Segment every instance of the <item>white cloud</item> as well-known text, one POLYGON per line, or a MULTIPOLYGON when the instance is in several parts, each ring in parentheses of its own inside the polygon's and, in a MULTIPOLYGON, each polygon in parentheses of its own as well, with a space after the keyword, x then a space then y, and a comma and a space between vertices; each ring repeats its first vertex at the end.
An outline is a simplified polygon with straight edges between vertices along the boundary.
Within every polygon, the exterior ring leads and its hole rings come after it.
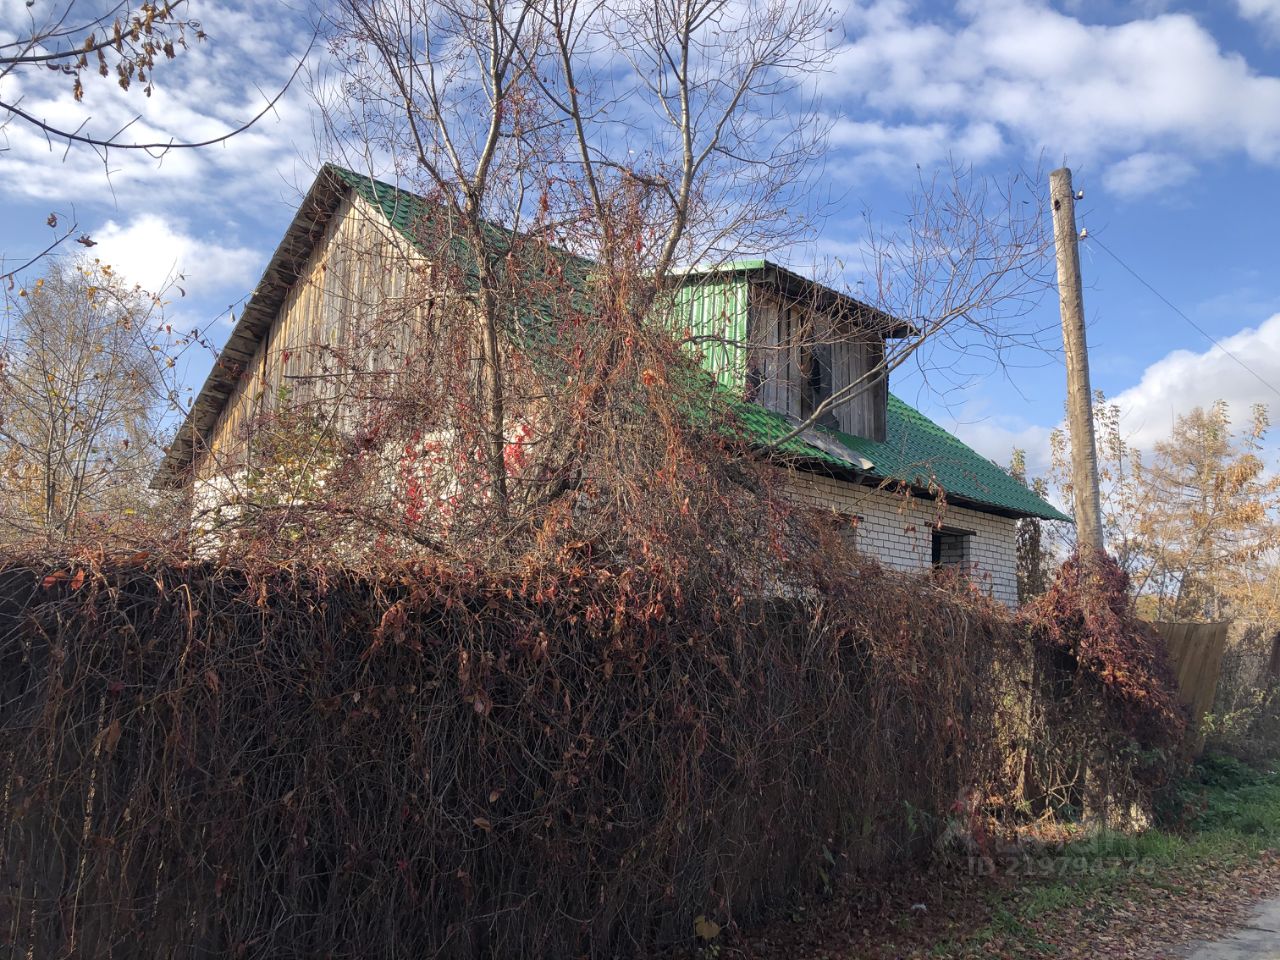
POLYGON ((1275 314, 1256 328, 1247 328, 1220 341, 1220 345, 1201 352, 1182 350, 1173 351, 1146 369, 1139 383, 1112 398, 1122 411, 1122 429, 1130 442, 1141 449, 1149 450, 1154 443, 1169 434, 1175 418, 1197 407, 1207 407, 1219 399, 1228 402, 1234 422, 1244 423, 1253 404, 1263 403, 1280 413, 1280 397, 1275 388, 1280 385, 1280 314, 1275 314))
POLYGON ((999 138, 1056 161, 1064 157, 1100 166, 1121 161, 1109 180, 1123 191, 1136 185, 1134 157, 1166 155, 1180 156, 1184 178, 1194 161, 1221 154, 1240 153, 1259 163, 1280 164, 1280 78, 1259 73, 1240 55, 1223 49, 1202 25, 1185 13, 1160 14, 1113 25, 1088 24, 1036 0, 965 0, 958 5, 956 22, 925 21, 906 0, 885 0, 854 8, 847 23, 852 40, 839 50, 830 83, 848 105, 846 115, 882 125, 881 138, 911 145, 921 139, 960 145, 966 131, 985 124, 999 138))
POLYGON ((185 224, 172 222, 152 213, 144 213, 123 224, 111 220, 92 234, 97 244, 92 253, 129 280, 152 292, 160 292, 171 282, 176 282, 191 295, 205 296, 223 291, 246 293, 264 264, 265 257, 257 251, 241 246, 228 246, 186 233, 185 224))
POLYGON ((1236 0, 1236 6, 1241 17, 1261 25, 1273 38, 1280 39, 1280 0, 1236 0))
MULTIPOLYGON (((18 104, 26 113, 57 127, 103 138, 118 133, 124 142, 202 141, 221 137, 259 113, 287 80, 310 33, 272 7, 270 29, 265 29, 264 13, 246 3, 193 1, 190 13, 205 24, 210 39, 200 42, 189 36, 189 47, 156 67, 151 97, 136 88, 123 92, 112 80, 86 75, 82 103, 73 100, 68 76, 45 70, 14 71, 0 80, 0 100, 18 104)), ((0 195, 45 201, 62 209, 72 203, 127 208, 140 204, 192 203, 197 199, 232 199, 252 192, 259 203, 266 187, 274 197, 291 175, 299 150, 312 141, 311 107, 300 80, 256 126, 224 143, 195 150, 144 151, 115 149, 104 157, 86 144, 68 147, 19 117, 1 118, 6 175, 0 183, 0 195)))
MULTIPOLYGON (((1256 328, 1246 328, 1202 352, 1182 349, 1173 351, 1145 368, 1138 383, 1107 399, 1121 409, 1120 431, 1129 445, 1149 454, 1157 442, 1169 436, 1175 420, 1197 407, 1207 408, 1220 399, 1227 402, 1233 423, 1246 424, 1254 404, 1263 403, 1280 419, 1280 314, 1275 314, 1256 328)), ((971 401, 948 417, 940 418, 945 426, 981 454, 1001 464, 1008 464, 1013 446, 1026 450, 1029 475, 1047 476, 1050 462, 1050 426, 1032 424, 1018 416, 992 412, 982 401, 971 401)), ((1280 452, 1280 438, 1273 437, 1268 443, 1273 461, 1280 452)), ((1065 374, 1059 374, 1060 389, 1065 393, 1065 374)))
POLYGON ((1195 175, 1195 167, 1184 159, 1167 154, 1147 152, 1140 152, 1131 155, 1123 160, 1110 166, 1104 173, 1102 178, 1104 186, 1113 192, 1126 197, 1137 197, 1166 190, 1185 182, 1195 175))
POLYGON ((1019 422, 1002 417, 980 420, 966 421, 962 418, 948 425, 948 429, 979 453, 1004 467, 1008 467, 1015 447, 1026 453, 1028 475, 1034 477, 1047 475, 1050 464, 1050 447, 1049 438, 1052 428, 1019 422))
MULTIPOLYGON (((857 121, 840 117, 833 123, 829 142, 832 147, 852 155, 857 165, 889 170, 905 165, 931 167, 951 156, 968 163, 982 163, 998 155, 1004 147, 1002 135, 994 123, 978 122, 959 128, 940 122, 924 124, 892 124, 881 121, 857 121)), ((834 160, 835 166, 842 166, 841 160, 834 160)))

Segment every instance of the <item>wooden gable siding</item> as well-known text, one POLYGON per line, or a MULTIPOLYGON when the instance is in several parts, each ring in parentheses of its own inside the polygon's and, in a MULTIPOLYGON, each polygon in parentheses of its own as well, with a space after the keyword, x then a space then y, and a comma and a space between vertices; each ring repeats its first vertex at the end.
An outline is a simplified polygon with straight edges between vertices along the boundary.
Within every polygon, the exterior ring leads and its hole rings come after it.
POLYGON ((802 319, 801 311, 758 285, 753 285, 748 313, 753 357, 751 365, 759 382, 754 395, 747 397, 767 408, 794 417, 800 415, 799 365, 800 361, 797 329, 802 319))
POLYGON ((833 381, 837 388, 848 384, 865 383, 865 387, 849 399, 833 407, 840 431, 880 442, 885 441, 887 429, 886 419, 888 398, 887 377, 881 367, 884 355, 884 346, 882 338, 868 339, 839 339, 834 342, 832 351, 833 381))
POLYGON ((197 464, 197 476, 206 477, 241 466, 252 449, 253 426, 285 405, 293 409, 307 404, 329 420, 330 427, 345 431, 354 427, 360 406, 362 375, 394 369, 406 350, 414 325, 408 319, 396 324, 397 303, 405 301, 413 257, 418 256, 377 210, 359 197, 344 195, 281 303, 279 309, 213 425, 197 464))
POLYGON ((880 334, 867 332, 860 336, 851 318, 834 318, 803 303, 790 302, 762 286, 753 287, 749 310, 753 359, 751 367, 759 383, 752 397, 749 384, 747 397, 767 408, 798 419, 807 414, 802 408, 803 348, 806 343, 820 345, 823 359, 830 363, 830 383, 834 390, 867 379, 867 387, 831 409, 840 431, 880 442, 886 437, 887 379, 883 371, 871 375, 883 363, 884 343, 880 334))

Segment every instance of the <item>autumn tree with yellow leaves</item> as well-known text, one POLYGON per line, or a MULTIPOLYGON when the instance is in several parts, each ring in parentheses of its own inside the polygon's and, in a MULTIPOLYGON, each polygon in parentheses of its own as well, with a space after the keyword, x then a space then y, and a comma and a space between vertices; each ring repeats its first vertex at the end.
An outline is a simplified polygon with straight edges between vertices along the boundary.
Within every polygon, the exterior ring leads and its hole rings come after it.
POLYGON ((150 504, 146 490, 158 455, 160 421, 170 402, 173 362, 160 321, 161 299, 121 280, 110 267, 95 260, 50 260, 45 276, 5 297, 0 349, 0 535, 6 540, 59 537, 80 533, 87 522, 110 528, 127 522, 150 504))
POLYGON ((1137 532, 1149 546, 1149 572, 1145 586, 1157 599, 1157 614, 1166 618, 1219 620, 1229 615, 1248 615, 1249 587, 1274 553, 1280 528, 1276 518, 1280 505, 1280 477, 1267 469, 1262 444, 1270 422, 1265 405, 1255 405, 1242 429, 1233 429, 1227 404, 1220 400, 1207 409, 1197 408, 1176 420, 1170 437, 1156 444, 1149 465, 1139 465, 1146 505, 1137 532))
MULTIPOLYGON (((1266 463, 1264 443, 1270 423, 1266 406, 1255 405, 1243 426, 1233 426, 1227 402, 1221 400, 1177 417, 1169 436, 1154 444, 1146 457, 1124 438, 1119 407, 1099 394, 1095 406, 1105 533, 1109 552, 1132 578, 1136 602, 1143 613, 1160 620, 1217 620, 1231 617, 1265 625, 1280 619, 1276 545, 1280 544, 1280 478, 1266 463)), ((1068 438, 1056 431, 1052 440, 1055 481, 1070 503, 1068 438)))

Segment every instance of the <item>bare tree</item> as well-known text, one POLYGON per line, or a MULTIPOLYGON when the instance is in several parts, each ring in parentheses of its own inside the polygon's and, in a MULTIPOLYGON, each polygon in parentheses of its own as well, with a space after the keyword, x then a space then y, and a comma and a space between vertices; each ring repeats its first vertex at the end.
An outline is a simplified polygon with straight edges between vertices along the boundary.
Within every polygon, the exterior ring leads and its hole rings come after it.
MULTIPOLYGON (((350 168, 393 175, 415 191, 385 198, 413 249, 390 237, 372 248, 350 248, 336 233, 320 284, 335 320, 301 321, 285 339, 287 358, 262 358, 259 411, 237 429, 255 433, 258 454, 277 450, 281 464, 254 475, 280 490, 241 489, 236 512, 198 511, 241 524, 263 510, 284 516, 293 531, 321 514, 361 520, 380 530, 391 516, 417 541, 502 544, 533 535, 549 516, 591 502, 608 518, 643 513, 644 478, 682 476, 673 459, 689 437, 690 410, 725 414, 724 396, 694 371, 697 350, 726 343, 727 331, 692 331, 680 307, 681 287, 699 281, 694 265, 722 266, 743 249, 769 254, 810 235, 799 197, 820 160, 826 132, 805 89, 826 60, 831 11, 820 3, 731 4, 720 0, 521 0, 343 0, 324 25, 337 75, 314 86, 334 150, 350 168), (343 290, 363 287, 394 272, 404 278, 395 292, 374 298, 343 290), (302 351, 322 359, 293 372, 302 351), (322 393, 331 415, 303 399, 322 393), (341 419, 346 442, 325 439, 341 419), (270 398, 287 391, 296 414, 270 398)), ((865 376, 806 407, 794 429, 800 432, 931 345, 973 343, 997 356, 1022 330, 1016 322, 1043 286, 1044 231, 1038 204, 1025 202, 1029 182, 1016 178, 1001 190, 965 172, 923 185, 904 230, 870 229, 868 256, 864 337, 913 330, 865 376)), ((803 323, 793 335, 813 342, 850 333, 803 323)), ((361 185, 366 198, 385 190, 372 176, 361 185)))
POLYGON ((867 214, 862 263, 848 265, 863 278, 850 294, 879 311, 879 320, 869 320, 872 334, 907 323, 906 335, 888 340, 882 360, 856 379, 831 392, 790 432, 773 443, 776 448, 817 423, 835 407, 858 397, 908 362, 916 366, 932 389, 943 390, 956 383, 958 366, 979 360, 998 369, 1013 347, 1041 348, 1041 331, 1025 322, 1050 284, 1048 253, 1052 245, 1038 191, 1039 175, 1015 174, 1003 180, 978 175, 969 167, 953 164, 949 169, 919 180, 909 199, 908 213, 898 222, 877 221, 867 214))
POLYGON ((533 7, 543 26, 547 49, 531 73, 554 112, 572 128, 566 159, 579 179, 587 206, 600 229, 591 253, 606 263, 625 253, 607 232, 615 213, 611 198, 640 187, 648 191, 646 239, 638 252, 655 275, 662 278, 673 266, 722 261, 747 249, 768 254, 806 233, 805 196, 830 126, 801 86, 828 63, 833 10, 820 2, 732 4, 719 0, 666 0, 662 2, 551 0, 533 7), (599 56, 601 48, 615 51, 627 68, 620 70, 616 59, 599 56))
POLYGON ((340 97, 355 109, 344 117, 336 115, 336 104, 328 104, 331 125, 347 122, 360 143, 381 144, 413 167, 442 207, 446 246, 454 234, 461 237, 476 283, 475 340, 478 351, 486 452, 491 489, 499 509, 505 509, 507 494, 503 452, 507 411, 504 375, 500 261, 507 252, 491 242, 489 222, 508 223, 519 216, 523 192, 533 186, 531 167, 538 162, 529 137, 543 125, 527 110, 528 67, 519 52, 520 45, 534 42, 530 4, 507 5, 499 2, 423 4, 405 0, 368 3, 352 1, 340 4, 331 26, 350 66, 340 97))
MULTIPOLYGON (((112 79, 124 91, 137 87, 149 98, 154 88, 154 75, 158 64, 175 59, 191 40, 202 41, 208 39, 199 22, 184 15, 188 0, 138 3, 116 2, 92 10, 84 0, 66 0, 52 4, 27 3, 28 28, 13 40, 0 44, 0 83, 11 76, 17 79, 35 69, 53 70, 70 79, 70 93, 77 104, 85 97, 84 79, 91 75, 112 79)), ((137 117, 117 130, 104 133, 87 130, 88 116, 73 128, 39 117, 23 108, 20 95, 11 99, 0 93, 0 131, 15 121, 36 127, 52 141, 89 146, 103 151, 124 149, 156 152, 203 147, 223 142, 248 129, 273 109, 298 72, 295 68, 289 82, 283 85, 255 116, 227 133, 200 141, 167 140, 148 142, 131 138, 127 133, 137 117)))
MULTIPOLYGON (((830 9, 816 2, 737 5, 718 0, 678 0, 664 3, 464 0, 347 0, 328 23, 332 41, 345 65, 339 96, 323 103, 335 141, 364 158, 368 148, 391 155, 405 177, 441 207, 440 244, 459 237, 468 252, 480 404, 492 501, 502 509, 508 500, 506 448, 510 401, 503 345, 530 279, 516 283, 511 264, 540 258, 551 243, 591 257, 604 273, 649 278, 630 287, 628 314, 638 319, 674 265, 729 251, 746 240, 771 248, 795 234, 795 215, 788 205, 802 185, 801 174, 822 143, 823 129, 809 111, 781 102, 807 72, 822 65, 830 9), (625 60, 603 56, 605 50, 622 50, 625 60)), ((617 352, 604 351, 600 363, 617 363, 617 352)))

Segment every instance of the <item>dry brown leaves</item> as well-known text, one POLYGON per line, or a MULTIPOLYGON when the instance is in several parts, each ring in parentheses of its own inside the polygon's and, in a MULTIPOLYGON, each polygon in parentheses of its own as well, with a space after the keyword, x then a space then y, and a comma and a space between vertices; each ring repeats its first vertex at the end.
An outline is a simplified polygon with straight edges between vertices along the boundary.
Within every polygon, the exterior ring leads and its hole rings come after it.
POLYGON ((1280 894, 1280 853, 1273 850, 1246 862, 1200 862, 1150 873, 1124 873, 1091 889, 1064 889, 1062 880, 1035 880, 1012 876, 975 877, 962 870, 937 871, 910 877, 853 883, 835 896, 812 902, 785 918, 751 932, 729 934, 715 955, 723 960, 901 960, 920 958, 1117 958, 1128 960, 1171 960, 1182 955, 1181 946, 1195 940, 1212 939, 1246 922, 1252 903, 1280 894), (1068 902, 1038 913, 1032 903, 1052 904, 1054 889, 1068 902))

